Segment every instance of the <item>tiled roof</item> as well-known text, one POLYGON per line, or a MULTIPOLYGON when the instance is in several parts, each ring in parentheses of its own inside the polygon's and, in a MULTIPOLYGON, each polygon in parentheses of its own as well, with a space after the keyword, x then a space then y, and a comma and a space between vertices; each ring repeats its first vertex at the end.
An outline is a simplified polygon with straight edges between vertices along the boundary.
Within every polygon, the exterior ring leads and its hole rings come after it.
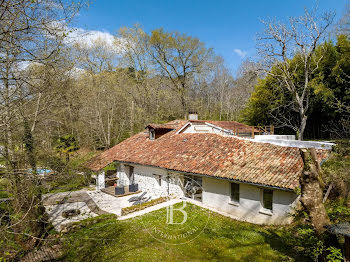
MULTIPOLYGON (((234 131, 238 129, 238 130, 243 131, 252 132, 252 127, 245 124, 240 123, 235 121, 215 121, 207 120, 209 121, 204 121, 206 122, 220 127, 225 129, 232 130, 234 131)), ((257 131, 259 130, 254 130, 257 131)))
POLYGON ((187 120, 176 120, 163 124, 149 124, 146 128, 150 127, 156 129, 177 129, 181 128, 184 124, 188 122, 187 120))
MULTIPOLYGON (((185 122, 173 124, 175 129, 155 140, 149 140, 147 133, 142 132, 124 141, 94 158, 89 165, 90 169, 97 171, 114 161, 125 162, 158 167, 182 172, 200 174, 215 177, 232 179, 238 181, 277 187, 292 190, 296 188, 299 184, 299 177, 301 173, 303 164, 298 148, 286 147, 279 146, 266 143, 256 142, 245 139, 234 137, 226 137, 216 134, 208 133, 204 134, 196 133, 188 133, 176 134, 176 129, 179 129, 185 122)), ((320 158, 325 158, 327 153, 324 151, 318 151, 320 158)))

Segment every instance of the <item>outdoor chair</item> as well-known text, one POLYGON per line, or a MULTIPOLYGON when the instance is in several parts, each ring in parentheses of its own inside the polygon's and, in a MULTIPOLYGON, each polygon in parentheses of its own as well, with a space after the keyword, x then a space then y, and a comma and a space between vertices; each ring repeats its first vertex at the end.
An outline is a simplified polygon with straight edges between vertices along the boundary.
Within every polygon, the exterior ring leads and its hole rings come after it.
POLYGON ((142 199, 134 202, 133 205, 137 205, 142 204, 148 202, 151 198, 151 196, 146 199, 142 199))
POLYGON ((142 200, 142 199, 146 194, 146 192, 143 192, 140 196, 136 196, 132 197, 129 199, 127 200, 130 202, 138 201, 142 200))

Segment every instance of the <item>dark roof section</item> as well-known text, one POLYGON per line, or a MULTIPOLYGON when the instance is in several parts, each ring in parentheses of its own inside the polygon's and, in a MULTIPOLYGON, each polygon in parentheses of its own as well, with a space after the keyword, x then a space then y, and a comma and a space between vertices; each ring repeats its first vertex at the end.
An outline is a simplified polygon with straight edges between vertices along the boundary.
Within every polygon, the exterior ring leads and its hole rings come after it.
POLYGON ((174 128, 174 127, 164 124, 149 124, 145 129, 149 128, 157 130, 173 130, 174 128))
POLYGON ((162 129, 166 129, 177 130, 184 126, 188 121, 186 120, 176 120, 163 124, 150 124, 145 128, 162 129))
POLYGON ((344 223, 343 223, 328 225, 326 226, 327 230, 332 234, 336 234, 343 235, 349 237, 350 237, 350 223, 348 222, 344 223))

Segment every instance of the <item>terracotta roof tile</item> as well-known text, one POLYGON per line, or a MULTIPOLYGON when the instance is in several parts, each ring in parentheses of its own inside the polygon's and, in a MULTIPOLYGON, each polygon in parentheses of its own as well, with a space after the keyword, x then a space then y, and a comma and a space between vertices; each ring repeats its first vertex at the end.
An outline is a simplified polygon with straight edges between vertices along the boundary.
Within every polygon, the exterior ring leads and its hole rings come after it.
MULTIPOLYGON (((298 148, 286 147, 279 146, 266 143, 256 142, 235 137, 225 137, 217 134, 205 133, 186 133, 176 134, 176 130, 180 129, 187 121, 176 121, 166 123, 175 129, 154 140, 150 140, 147 133, 142 132, 129 138, 97 156, 89 163, 89 168, 95 171, 97 171, 114 161, 154 166, 177 171, 231 179, 239 181, 277 187, 292 190, 298 187, 303 164, 298 148)), ((326 159, 328 152, 325 150, 318 150, 318 155, 319 159, 326 159)))

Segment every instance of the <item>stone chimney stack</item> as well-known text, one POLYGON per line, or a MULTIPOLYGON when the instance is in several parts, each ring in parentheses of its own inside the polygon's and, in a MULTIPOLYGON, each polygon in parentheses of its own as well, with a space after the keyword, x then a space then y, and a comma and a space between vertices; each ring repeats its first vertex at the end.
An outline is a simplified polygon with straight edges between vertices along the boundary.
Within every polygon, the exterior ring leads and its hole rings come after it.
POLYGON ((198 120, 198 113, 194 111, 190 111, 188 117, 189 120, 198 120))

